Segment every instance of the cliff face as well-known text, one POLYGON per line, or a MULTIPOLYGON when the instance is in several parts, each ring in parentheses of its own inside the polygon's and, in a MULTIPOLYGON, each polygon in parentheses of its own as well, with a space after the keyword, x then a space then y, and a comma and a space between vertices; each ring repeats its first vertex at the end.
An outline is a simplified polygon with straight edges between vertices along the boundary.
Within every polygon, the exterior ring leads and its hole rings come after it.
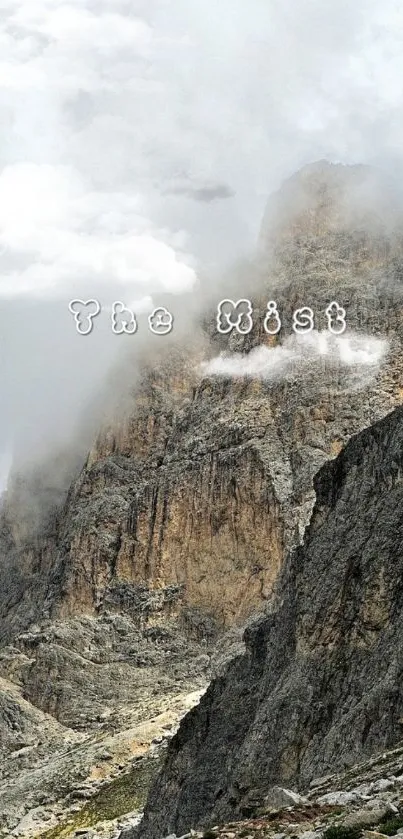
POLYGON ((306 789, 313 778, 348 767, 378 750, 395 745, 402 736, 403 702, 403 408, 353 438, 337 458, 323 466, 315 480, 316 503, 303 545, 294 551, 284 566, 270 610, 250 624, 245 634, 247 653, 232 661, 224 675, 213 681, 199 705, 186 717, 169 748, 166 763, 151 792, 140 832, 141 837, 159 837, 174 832, 179 836, 192 827, 209 826, 247 814, 251 797, 263 796, 275 784, 306 789))
MULTIPOLYGON (((293 177, 271 201, 261 237, 258 266, 238 280, 237 295, 253 297, 256 324, 249 335, 218 336, 212 312, 186 345, 166 338, 151 362, 145 362, 125 417, 102 431, 66 498, 38 530, 29 525, 25 502, 12 487, 1 518, 1 568, 0 623, 3 638, 8 640, 40 617, 62 617, 100 611, 120 584, 161 589, 172 585, 184 588, 180 608, 199 609, 219 627, 241 622, 269 597, 285 555, 300 538, 313 505, 312 476, 326 460, 335 456, 351 435, 380 418, 403 400, 402 371, 403 299, 401 294, 402 226, 388 196, 375 192, 372 173, 365 168, 316 164, 293 177), (289 366, 279 379, 214 377, 200 372, 200 362, 228 350, 241 354, 261 345, 283 347, 291 334, 292 310, 309 304, 317 315, 317 329, 326 328, 325 308, 334 297, 347 309, 348 329, 389 338, 388 352, 378 367, 334 365, 326 355, 289 366), (277 337, 269 337, 262 328, 267 299, 276 299, 285 326, 277 337)), ((28 486, 29 501, 43 497, 28 486)))

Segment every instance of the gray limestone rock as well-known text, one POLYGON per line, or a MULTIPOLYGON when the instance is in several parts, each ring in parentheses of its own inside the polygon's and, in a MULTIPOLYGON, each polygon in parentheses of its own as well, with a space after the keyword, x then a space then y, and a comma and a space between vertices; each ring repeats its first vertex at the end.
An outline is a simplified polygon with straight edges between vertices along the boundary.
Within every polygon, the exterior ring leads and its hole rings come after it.
POLYGON ((249 790, 280 784, 307 790, 313 778, 346 767, 400 741, 403 703, 403 409, 399 409, 352 439, 337 459, 323 467, 315 479, 316 503, 303 546, 290 553, 278 583, 278 611, 258 616, 245 631, 246 654, 232 661, 223 675, 213 681, 197 707, 192 710, 169 745, 165 766, 151 791, 139 834, 143 839, 155 839, 170 830, 181 832, 192 827, 204 827, 240 815, 249 790))
POLYGON ((284 807, 307 803, 307 799, 295 792, 278 786, 273 786, 264 797, 264 805, 271 808, 280 809, 284 807))

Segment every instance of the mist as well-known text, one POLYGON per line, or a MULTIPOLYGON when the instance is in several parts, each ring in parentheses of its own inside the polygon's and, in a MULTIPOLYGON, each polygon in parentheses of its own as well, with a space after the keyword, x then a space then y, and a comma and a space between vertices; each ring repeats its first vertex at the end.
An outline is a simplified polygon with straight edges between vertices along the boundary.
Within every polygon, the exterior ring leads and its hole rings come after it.
POLYGON ((403 11, 392 0, 347 2, 252 0, 247 6, 239 0, 215 3, 109 0, 3 0, 0 28, 0 336, 2 409, 0 415, 0 479, 4 487, 12 454, 19 464, 44 456, 52 446, 65 445, 75 434, 84 411, 88 421, 80 442, 84 449, 105 409, 105 382, 114 377, 122 347, 147 348, 147 328, 131 336, 114 336, 110 327, 109 308, 116 299, 144 314, 168 300, 174 309, 190 319, 207 298, 214 297, 217 281, 236 260, 253 253, 269 194, 299 167, 315 159, 376 165, 397 180, 402 171, 403 125, 401 110, 403 11), (102 310, 89 336, 78 336, 68 305, 72 298, 99 300, 102 310))
MULTIPOLYGON (((305 335, 292 335, 287 337, 281 346, 274 347, 260 346, 253 349, 247 354, 222 354, 201 364, 200 368, 203 375, 237 378, 242 377, 257 378, 274 383, 285 379, 290 376, 297 379, 308 368, 324 365, 351 370, 356 374, 355 380, 360 387, 366 387, 378 371, 388 352, 389 344, 386 339, 350 332, 340 336, 333 335, 329 332, 313 330, 305 335)), ((353 379, 350 377, 350 385, 353 386, 353 379)))

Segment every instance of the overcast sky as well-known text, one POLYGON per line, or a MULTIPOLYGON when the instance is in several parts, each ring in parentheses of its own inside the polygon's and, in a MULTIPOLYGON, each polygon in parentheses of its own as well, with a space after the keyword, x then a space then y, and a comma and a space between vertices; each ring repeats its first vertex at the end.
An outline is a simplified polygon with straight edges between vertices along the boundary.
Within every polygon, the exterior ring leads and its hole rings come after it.
POLYGON ((0 472, 5 474, 13 438, 24 439, 32 447, 54 428, 67 428, 74 419, 80 402, 101 377, 117 347, 115 335, 78 337, 67 305, 70 298, 96 295, 102 304, 158 301, 162 292, 187 293, 203 277, 253 248, 268 194, 302 164, 320 158, 346 162, 375 162, 401 175, 403 62, 403 8, 399 0, 244 0, 44 0, 0 0, 0 378, 2 405, 0 421, 0 472))

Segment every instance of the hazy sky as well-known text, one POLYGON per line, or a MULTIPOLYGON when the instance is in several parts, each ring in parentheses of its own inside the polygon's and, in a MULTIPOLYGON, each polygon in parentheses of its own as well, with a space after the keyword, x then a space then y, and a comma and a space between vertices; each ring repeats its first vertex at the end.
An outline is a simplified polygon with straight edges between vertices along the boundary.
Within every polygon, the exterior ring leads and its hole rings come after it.
POLYGON ((189 292, 199 277, 254 247, 268 193, 299 166, 317 158, 346 162, 376 162, 401 174, 403 47, 403 9, 399 0, 281 0, 127 0, 0 0, 0 380, 2 399, 0 431, 0 473, 15 434, 35 443, 54 428, 68 427, 93 382, 100 379, 117 346, 112 335, 78 337, 67 304, 70 298, 96 295, 105 306, 120 298, 127 303, 151 297, 157 305, 159 291, 189 292))

